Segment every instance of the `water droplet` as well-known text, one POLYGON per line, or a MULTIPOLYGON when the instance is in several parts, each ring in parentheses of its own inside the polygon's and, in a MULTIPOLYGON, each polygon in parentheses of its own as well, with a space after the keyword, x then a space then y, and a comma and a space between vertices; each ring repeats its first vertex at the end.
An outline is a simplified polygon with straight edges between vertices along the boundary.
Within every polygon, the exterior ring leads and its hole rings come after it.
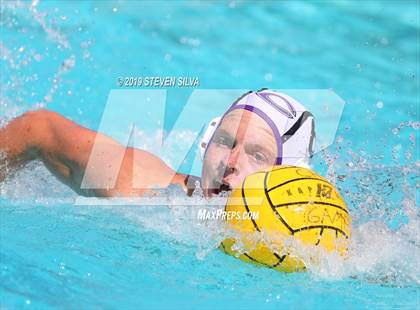
POLYGON ((384 104, 383 103, 382 101, 378 101, 376 104, 376 106, 378 109, 382 109, 384 104))
POLYGON ((112 10, 114 13, 118 11, 118 8, 114 7, 112 10))
POLYGON ((241 74, 240 73, 238 70, 232 70, 231 73, 232 76, 237 77, 241 74))
POLYGON ((397 151, 401 150, 402 146, 403 145, 399 144, 395 146, 394 145, 393 150, 397 151))
POLYGON ((42 60, 42 56, 40 54, 36 54, 32 57, 38 62, 40 62, 42 60))
POLYGON ((273 81, 272 80, 272 76, 273 77, 271 73, 267 73, 264 75, 264 79, 269 82, 273 81))
POLYGON ((164 56, 164 60, 169 62, 170 61, 172 60, 172 55, 170 53, 166 53, 164 56))
POLYGON ((389 42, 388 38, 384 37, 382 37, 380 41, 381 44, 386 46, 387 44, 388 46, 389 42))

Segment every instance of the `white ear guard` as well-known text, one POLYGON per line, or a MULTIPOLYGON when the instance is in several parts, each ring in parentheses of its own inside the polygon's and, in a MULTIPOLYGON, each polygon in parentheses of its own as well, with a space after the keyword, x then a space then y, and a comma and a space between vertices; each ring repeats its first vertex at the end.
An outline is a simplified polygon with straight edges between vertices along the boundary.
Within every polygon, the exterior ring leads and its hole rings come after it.
POLYGON ((213 119, 212 119, 209 124, 200 142, 199 147, 201 158, 204 159, 204 155, 208 145, 218 126, 220 122, 222 117, 217 117, 213 119))

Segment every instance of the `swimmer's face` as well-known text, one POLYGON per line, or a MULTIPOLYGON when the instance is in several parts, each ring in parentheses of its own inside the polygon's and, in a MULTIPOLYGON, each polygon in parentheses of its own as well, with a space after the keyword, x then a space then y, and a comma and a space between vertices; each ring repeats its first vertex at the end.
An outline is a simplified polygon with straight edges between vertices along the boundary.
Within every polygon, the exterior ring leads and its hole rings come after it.
POLYGON ((236 109, 227 114, 216 131, 208 148, 205 155, 202 172, 202 185, 205 195, 209 197, 216 195, 220 192, 239 187, 246 176, 253 173, 275 164, 277 155, 277 147, 273 132, 266 122, 255 113, 241 109, 236 109))

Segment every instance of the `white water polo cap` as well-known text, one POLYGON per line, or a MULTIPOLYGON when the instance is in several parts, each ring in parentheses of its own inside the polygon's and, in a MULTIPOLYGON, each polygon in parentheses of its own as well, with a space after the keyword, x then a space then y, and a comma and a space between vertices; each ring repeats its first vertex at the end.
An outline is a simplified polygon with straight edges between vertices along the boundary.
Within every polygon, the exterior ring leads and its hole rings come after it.
POLYGON ((313 116, 304 106, 294 99, 286 94, 267 89, 263 89, 255 92, 251 91, 245 94, 235 101, 222 117, 215 118, 210 123, 199 145, 200 151, 203 158, 215 132, 223 119, 230 111, 237 109, 244 109, 255 113, 261 117, 269 126, 272 130, 276 141, 278 153, 277 155, 276 164, 290 165, 307 167, 312 156, 315 137, 314 120, 313 116))

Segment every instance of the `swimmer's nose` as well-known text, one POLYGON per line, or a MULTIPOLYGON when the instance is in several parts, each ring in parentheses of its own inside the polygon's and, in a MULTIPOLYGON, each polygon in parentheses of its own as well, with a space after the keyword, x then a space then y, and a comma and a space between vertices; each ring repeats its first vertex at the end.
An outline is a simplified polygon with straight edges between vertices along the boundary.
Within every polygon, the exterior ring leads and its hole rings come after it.
POLYGON ((231 177, 239 175, 240 171, 239 164, 240 166, 241 156, 241 151, 238 147, 234 147, 228 155, 224 164, 224 170, 222 175, 223 177, 223 183, 230 184, 229 180, 231 177))
POLYGON ((226 167, 230 174, 231 173, 238 172, 239 169, 238 164, 241 152, 238 146, 235 146, 231 151, 227 159, 226 163, 226 167))
POLYGON ((230 152, 226 152, 223 157, 220 161, 217 167, 217 173, 214 181, 218 184, 222 184, 231 185, 230 179, 235 176, 239 175, 239 171, 240 171, 238 166, 240 161, 240 150, 236 145, 230 152))

